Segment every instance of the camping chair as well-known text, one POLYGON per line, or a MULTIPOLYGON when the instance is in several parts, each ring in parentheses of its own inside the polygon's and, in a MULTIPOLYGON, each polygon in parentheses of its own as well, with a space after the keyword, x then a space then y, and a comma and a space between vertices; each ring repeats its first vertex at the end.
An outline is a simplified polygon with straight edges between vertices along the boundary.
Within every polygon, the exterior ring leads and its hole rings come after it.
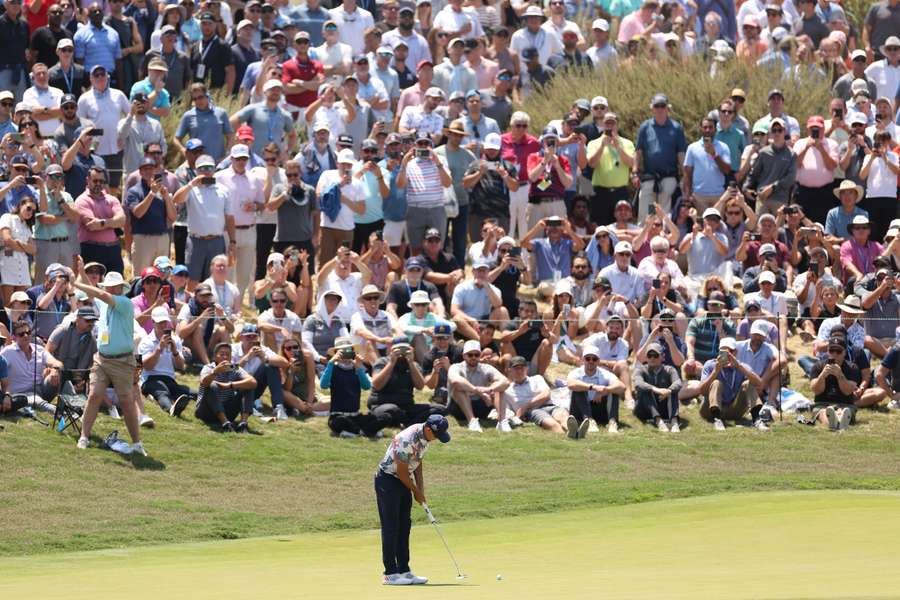
POLYGON ((53 421, 53 429, 60 433, 71 427, 81 436, 81 428, 78 422, 81 417, 86 403, 88 388, 87 374, 90 370, 64 370, 61 374, 63 381, 57 398, 53 421), (85 377, 85 390, 83 394, 65 392, 66 384, 74 382, 85 377))

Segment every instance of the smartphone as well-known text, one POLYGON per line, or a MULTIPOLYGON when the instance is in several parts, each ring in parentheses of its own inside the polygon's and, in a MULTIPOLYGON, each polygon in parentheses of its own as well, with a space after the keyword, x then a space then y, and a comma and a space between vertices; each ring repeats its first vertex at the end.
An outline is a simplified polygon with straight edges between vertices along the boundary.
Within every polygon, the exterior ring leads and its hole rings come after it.
POLYGON ((533 329, 540 329, 542 324, 541 320, 530 320, 529 323, 529 327, 533 329))
POLYGON ((429 149, 425 148, 416 148, 415 151, 415 157, 418 158, 428 158, 430 154, 429 149))
POLYGON ((163 174, 161 173, 153 175, 153 180, 157 182, 158 182, 162 181, 163 177, 163 174))
POLYGON ((545 144, 546 148, 555 148, 556 146, 556 141, 551 139, 552 140, 548 140, 545 144))
POLYGON ((25 137, 24 134, 18 133, 13 133, 11 136, 12 141, 13 141, 20 144, 24 141, 25 137))
POLYGON ((162 288, 163 298, 167 303, 170 299, 171 290, 172 289, 167 286, 162 288))
POLYGON ((509 255, 512 257, 521 257, 522 253, 522 248, 520 247, 512 247, 509 251, 509 255))
POLYGON ((821 131, 817 128, 813 128, 810 133, 812 139, 819 139, 821 135, 821 131))
POLYGON ((828 358, 827 360, 827 364, 836 364, 836 360, 831 358, 828 358))
POLYGON ((205 185, 212 185, 216 183, 215 177, 210 176, 206 176, 201 179, 201 183, 205 185))
POLYGON ((818 274, 819 262, 817 261, 810 261, 809 264, 809 272, 814 274, 818 274))
POLYGON ((751 233, 749 237, 750 242, 751 241, 761 241, 761 234, 757 233, 751 233))
POLYGON ((26 184, 31 185, 35 184, 37 182, 37 178, 34 176, 26 176, 25 181, 26 184))
POLYGON ((237 370, 239 367, 240 366, 236 363, 230 363, 230 369, 233 370, 237 370))
POLYGON ((564 318, 568 318, 569 315, 571 311, 571 305, 567 303, 563 305, 562 310, 562 311, 564 318))
POLYGON ((383 230, 377 230, 375 233, 376 240, 380 241, 384 241, 384 237, 383 230))
POLYGON ((355 359, 356 355, 355 351, 352 349, 343 349, 340 354, 340 358, 344 360, 351 360, 355 359))
POLYGON ((720 364, 724 364, 728 362, 730 354, 726 351, 722 351, 720 350, 718 355, 717 360, 720 364))
POLYGON ((104 134, 104 129, 100 128, 92 128, 87 131, 88 135, 93 136, 103 136, 104 134))
POLYGON ((801 235, 809 237, 814 236, 818 230, 814 227, 801 227, 800 230, 801 235))
POLYGON ((661 285, 661 280, 658 278, 654 278, 652 281, 652 287, 655 289, 660 289, 661 285))
POLYGON ((164 331, 164 335, 168 335, 171 336, 173 332, 173 330, 171 329, 165 329, 164 331))
POLYGON ((838 108, 834 109, 833 114, 836 119, 840 119, 843 118, 843 109, 841 108, 838 108))

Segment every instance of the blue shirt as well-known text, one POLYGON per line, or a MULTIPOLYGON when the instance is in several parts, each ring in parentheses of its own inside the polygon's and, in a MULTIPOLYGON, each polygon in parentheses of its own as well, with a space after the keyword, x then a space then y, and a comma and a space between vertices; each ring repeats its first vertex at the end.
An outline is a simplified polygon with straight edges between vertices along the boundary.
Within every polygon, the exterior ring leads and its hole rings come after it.
MULTIPOLYGON (((741 386, 746 378, 742 371, 736 368, 730 367, 725 367, 720 372, 717 378, 723 385, 722 404, 729 405, 734 402, 740 392, 741 386)), ((717 359, 713 358, 704 363, 701 376, 701 380, 705 380, 711 375, 715 368, 717 359)), ((741 363, 745 369, 750 370, 748 365, 741 363)))
POLYGON ((104 355, 119 355, 133 352, 134 346, 133 338, 134 328, 134 307, 130 299, 125 296, 113 296, 116 306, 111 306, 103 302, 98 302, 100 309, 98 344, 98 351, 104 355))
POLYGON ((277 106, 273 109, 269 109, 264 102, 247 105, 234 115, 240 123, 245 123, 253 129, 254 139, 251 149, 254 153, 262 155, 265 146, 273 142, 284 148, 285 138, 293 129, 293 119, 288 112, 277 106))
POLYGON ((678 122, 669 119, 661 126, 656 123, 654 119, 650 118, 641 124, 638 133, 636 149, 642 151, 644 172, 648 174, 658 174, 662 176, 676 176, 678 172, 678 162, 677 153, 682 153, 686 151, 687 146, 683 128, 678 122))
POLYGON ((139 218, 133 213, 135 207, 145 199, 150 189, 148 184, 142 180, 127 190, 125 198, 125 206, 130 215, 132 233, 148 235, 157 235, 167 233, 169 229, 166 216, 165 201, 159 197, 154 198, 145 214, 139 218))
POLYGON ((17 133, 18 129, 11 117, 4 122, 0 122, 0 139, 8 133, 17 133))
POLYGON ((102 65, 110 74, 115 75, 116 60, 122 58, 122 51, 118 34, 115 30, 105 24, 100 28, 96 28, 91 23, 80 27, 74 36, 74 56, 76 60, 82 63, 88 74, 95 65, 102 65))
MULTIPOLYGON (((698 234, 690 248, 688 258, 689 275, 693 276, 698 275, 707 275, 719 268, 726 258, 718 252, 713 241, 704 234, 698 234)), ((728 246, 728 239, 721 231, 714 234, 724 245, 728 246)))
POLYGON ((738 361, 749 366, 752 371, 759 376, 762 377, 771 364, 776 358, 776 349, 770 342, 763 341, 759 350, 755 354, 750 346, 751 342, 749 339, 736 343, 736 357, 738 361))
POLYGON ((478 319, 484 319, 489 317, 492 309, 487 289, 489 284, 498 297, 502 294, 499 289, 489 283, 480 288, 476 286, 474 280, 468 280, 461 283, 455 288, 452 296, 451 303, 458 305, 461 310, 469 316, 478 319))
POLYGON ((746 137, 743 132, 733 123, 727 130, 717 129, 715 136, 715 140, 723 142, 729 148, 731 167, 736 174, 740 167, 740 160, 744 149, 746 145, 746 137))
POLYGON ((538 281, 554 281, 554 271, 559 271, 559 278, 568 277, 571 273, 571 266, 573 251, 573 242, 568 238, 563 238, 552 244, 548 238, 540 238, 532 241, 532 249, 536 260, 538 281))
MULTIPOLYGON (((361 214, 353 213, 354 223, 365 224, 373 223, 383 219, 383 203, 379 184, 376 176, 371 172, 365 173, 360 181, 365 192, 364 200, 365 202, 365 213, 361 214)), ((363 163, 359 162, 353 170, 354 177, 361 170, 363 163)), ((387 179, 389 175, 385 169, 381 168, 383 178, 387 179)))
POLYGON ((329 12, 320 7, 314 10, 310 9, 306 6, 296 8, 292 15, 292 19, 300 31, 305 31, 309 34, 310 42, 310 48, 320 46, 324 43, 324 39, 322 29, 322 24, 327 20, 331 19, 329 12))
MULTIPOLYGON (((400 171, 399 163, 396 168, 389 173, 388 185, 390 190, 390 194, 388 198, 383 201, 382 209, 385 221, 401 222, 406 220, 407 209, 406 194, 406 190, 396 185, 396 181, 400 171)), ((382 160, 379 164, 383 169, 387 170, 387 160, 382 160)))
MULTIPOLYGON (((134 96, 138 93, 143 93, 148 96, 155 90, 150 82, 149 78, 136 82, 132 87, 130 93, 129 100, 133 102, 134 96)), ((153 107, 158 109, 171 107, 170 93, 163 87, 158 93, 153 105, 153 107)), ((147 115, 151 118, 159 120, 157 116, 148 111, 147 115)))
POLYGON ((206 152, 217 161, 221 160, 225 154, 225 145, 224 136, 233 134, 227 113, 224 109, 212 105, 208 110, 202 111, 195 107, 185 112, 180 122, 175 135, 181 140, 186 134, 191 138, 197 138, 202 141, 206 152))
MULTIPOLYGON (((37 220, 34 227, 34 238, 37 240, 47 240, 67 237, 69 234, 69 223, 65 221, 50 225, 43 224, 37 220)), ((61 217, 65 214, 56 198, 47 191, 47 214, 54 216, 61 217)), ((73 201, 72 197, 63 189, 60 194, 61 199, 66 203, 71 204, 73 201)))
POLYGON ((9 374, 8 363, 4 357, 0 356, 0 379, 6 379, 9 374))
MULTIPOLYGON (((687 146, 684 162, 684 166, 693 168, 692 179, 693 192, 699 194, 707 196, 720 196, 724 190, 725 184, 725 177, 718 167, 714 158, 705 151, 703 141, 699 140, 687 146)), ((729 149, 725 143, 717 140, 712 141, 717 155, 721 156, 729 164, 731 160, 729 149)))
MULTIPOLYGON (((9 190, 3 199, 1 207, 4 213, 12 212, 21 202, 23 199, 30 198, 36 203, 38 202, 38 193, 33 186, 25 184, 19 187, 9 190)), ((1 188, 9 182, 0 182, 1 188)))
POLYGON ((850 237, 848 227, 855 216, 864 216, 868 218, 868 212, 857 205, 855 205, 852 212, 848 215, 843 208, 843 206, 838 206, 829 210, 826 217, 825 228, 825 234, 845 239, 850 237))

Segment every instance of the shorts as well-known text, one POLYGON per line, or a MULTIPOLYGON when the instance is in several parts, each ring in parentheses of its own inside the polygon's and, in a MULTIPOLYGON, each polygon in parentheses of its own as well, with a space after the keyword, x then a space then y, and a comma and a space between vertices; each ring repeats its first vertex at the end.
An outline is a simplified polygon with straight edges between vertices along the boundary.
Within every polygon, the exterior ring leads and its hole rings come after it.
MULTIPOLYGON (((470 396, 470 400, 473 414, 475 418, 482 419, 486 418, 493 408, 489 406, 485 403, 484 399, 479 396, 470 396)), ((464 419, 465 416, 457 403, 450 401, 450 413, 458 419, 464 419)))
POLYGON ((92 390, 105 390, 110 387, 114 388, 118 398, 129 397, 134 387, 136 367, 136 362, 132 354, 117 358, 108 358, 96 353, 90 374, 90 385, 92 390))
POLYGON ((552 404, 548 404, 541 407, 530 410, 526 415, 526 420, 531 422, 539 426, 541 426, 543 422, 549 419, 553 420, 555 414, 559 411, 564 411, 564 408, 552 404))
POLYGON ((383 233, 384 241, 390 246, 399 246, 405 242, 408 242, 406 227, 406 221, 394 221, 384 220, 383 233))

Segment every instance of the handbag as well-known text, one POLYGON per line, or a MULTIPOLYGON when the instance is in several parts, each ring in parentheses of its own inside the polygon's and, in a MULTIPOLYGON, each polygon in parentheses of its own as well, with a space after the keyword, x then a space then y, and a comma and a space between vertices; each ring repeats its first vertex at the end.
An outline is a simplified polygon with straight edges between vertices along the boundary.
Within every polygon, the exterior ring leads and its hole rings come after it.
POLYGON ((459 206, 457 197, 453 185, 443 188, 443 203, 447 218, 453 219, 459 216, 459 206))

